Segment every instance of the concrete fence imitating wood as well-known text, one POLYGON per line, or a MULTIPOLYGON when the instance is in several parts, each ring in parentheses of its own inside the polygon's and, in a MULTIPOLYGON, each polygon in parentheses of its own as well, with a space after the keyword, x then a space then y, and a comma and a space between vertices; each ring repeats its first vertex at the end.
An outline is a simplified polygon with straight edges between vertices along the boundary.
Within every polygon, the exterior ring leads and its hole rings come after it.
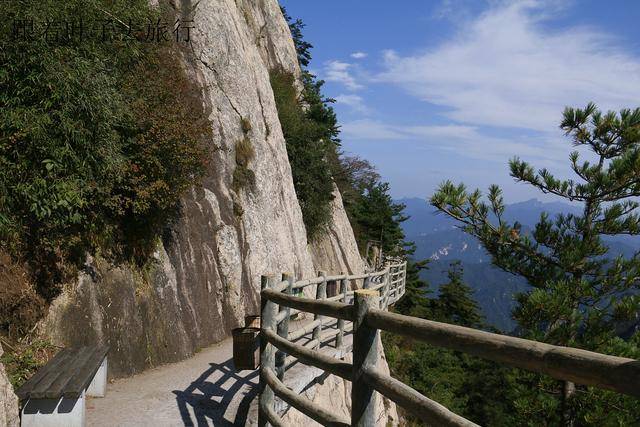
MULTIPOLYGON (((261 297, 261 355, 259 409, 259 426, 272 425, 281 425, 280 419, 275 420, 275 397, 279 398, 321 424, 335 426, 350 426, 352 421, 339 417, 298 395, 284 385, 284 377, 288 366, 295 360, 351 381, 354 375, 353 364, 328 355, 320 351, 320 345, 333 340, 335 348, 340 349, 344 347, 344 337, 353 327, 357 305, 352 302, 358 298, 358 289, 365 289, 384 303, 384 307, 394 304, 405 292, 406 262, 401 262, 385 266, 383 270, 366 274, 329 276, 320 271, 317 278, 295 281, 291 275, 285 273, 279 282, 273 277, 263 275, 261 297), (292 313, 313 313, 313 319, 290 333, 289 324, 292 313), (293 292, 299 292, 315 286, 315 298, 295 296, 293 292), (327 286, 330 282, 336 284, 337 294, 327 298, 327 286), (309 339, 304 345, 295 342, 308 335, 309 339), (322 331, 334 325, 335 329, 322 331)), ((369 358, 378 357, 377 350, 371 349, 369 358)), ((353 383, 364 385, 363 380, 353 383)))
POLYGON ((356 276, 326 276, 322 271, 317 279, 294 282, 291 275, 278 284, 273 278, 263 277, 261 297, 262 312, 260 394, 259 403, 259 426, 281 425, 280 420, 275 420, 275 395, 322 425, 339 426, 370 426, 375 424, 374 408, 379 393, 430 425, 455 426, 476 426, 472 422, 457 415, 398 380, 379 372, 375 367, 381 353, 379 335, 381 330, 411 338, 436 346, 462 352, 514 367, 545 374, 558 379, 606 389, 640 398, 640 361, 601 354, 579 349, 558 346, 437 322, 387 312, 386 309, 404 295, 406 282, 406 262, 386 266, 382 271, 356 276), (330 411, 306 400, 285 386, 283 380, 287 364, 285 357, 317 368, 352 382, 352 412, 350 421, 337 416, 330 411), (349 330, 348 321, 353 328, 353 363, 349 363, 319 351, 321 344, 335 337, 336 348, 343 345, 345 332, 349 330), (314 314, 314 321, 291 334, 281 323, 288 322, 287 310, 291 308, 314 314), (302 289, 308 286, 317 286, 315 299, 292 295, 293 290, 302 289), (340 283, 338 295, 326 299, 326 287, 328 280, 340 283), (354 283, 359 280, 363 281, 359 289, 348 290, 348 282, 354 283), (337 326, 335 330, 322 335, 322 327, 330 324, 337 326), (309 334, 311 339, 303 345, 293 342, 309 334))

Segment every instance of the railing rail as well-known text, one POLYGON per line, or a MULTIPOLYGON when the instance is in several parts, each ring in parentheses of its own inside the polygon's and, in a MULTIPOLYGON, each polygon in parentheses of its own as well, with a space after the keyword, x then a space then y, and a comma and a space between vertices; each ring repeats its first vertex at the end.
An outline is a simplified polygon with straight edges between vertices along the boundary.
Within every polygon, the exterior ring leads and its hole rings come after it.
POLYGON ((367 314, 367 326, 413 338, 435 346, 455 350, 511 366, 548 375, 554 378, 610 390, 640 398, 640 361, 621 357, 606 355, 581 349, 559 346, 443 323, 421 319, 373 309, 367 314))
POLYGON ((263 277, 262 304, 261 363, 261 388, 259 402, 259 426, 280 425, 279 420, 274 421, 274 397, 277 396, 306 415, 324 425, 341 426, 369 426, 375 424, 375 402, 378 392, 429 424, 447 426, 476 426, 472 422, 452 412, 389 375, 381 374, 376 368, 381 349, 379 335, 381 330, 422 341, 435 346, 459 351, 511 366, 545 374, 558 379, 603 388, 640 398, 640 361, 601 354, 579 349, 558 346, 437 322, 386 312, 387 307, 397 301, 405 293, 406 277, 406 262, 387 266, 382 271, 363 275, 349 275, 327 276, 321 271, 318 278, 294 283, 291 276, 277 284, 273 278, 263 277), (301 362, 352 382, 352 410, 350 422, 303 398, 284 385, 285 355, 288 360, 301 362), (320 351, 321 344, 334 336, 336 348, 343 347, 343 335, 349 328, 346 321, 353 325, 353 363, 349 363, 320 351), (315 320, 291 333, 280 325, 290 317, 281 315, 291 309, 313 314, 315 320), (316 299, 292 295, 293 290, 316 285, 316 299), (326 287, 328 281, 337 281, 340 285, 337 296, 326 298, 326 287), (348 290, 347 283, 362 280, 361 289, 348 290), (305 345, 292 342, 308 334, 312 337, 305 345), (336 325, 336 329, 322 335, 322 327, 336 325))

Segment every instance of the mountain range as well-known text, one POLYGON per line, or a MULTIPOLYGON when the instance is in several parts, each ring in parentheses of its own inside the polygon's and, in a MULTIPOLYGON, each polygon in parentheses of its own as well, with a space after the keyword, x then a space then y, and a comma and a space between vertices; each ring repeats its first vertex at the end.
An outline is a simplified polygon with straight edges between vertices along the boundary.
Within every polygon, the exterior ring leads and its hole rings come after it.
MULTIPOLYGON (((429 268, 421 272, 421 278, 427 281, 434 292, 447 280, 446 275, 448 268, 453 261, 461 261, 464 271, 464 280, 473 289, 475 298, 483 312, 487 323, 505 332, 510 332, 517 326, 510 313, 515 305, 515 294, 528 290, 529 286, 523 278, 503 271, 493 266, 490 257, 477 240, 457 227, 455 221, 437 212, 425 199, 415 198, 404 198, 396 201, 405 205, 405 212, 410 218, 402 224, 407 240, 415 242, 416 248, 414 258, 418 260, 430 259, 429 268)), ((538 221, 542 212, 547 212, 552 218, 559 213, 580 213, 580 207, 560 202, 543 202, 534 199, 505 206, 504 220, 512 222, 516 220, 522 224, 523 230, 531 230, 538 221)), ((640 249, 640 237, 632 236, 621 236, 607 239, 611 255, 621 254, 631 256, 640 249)))

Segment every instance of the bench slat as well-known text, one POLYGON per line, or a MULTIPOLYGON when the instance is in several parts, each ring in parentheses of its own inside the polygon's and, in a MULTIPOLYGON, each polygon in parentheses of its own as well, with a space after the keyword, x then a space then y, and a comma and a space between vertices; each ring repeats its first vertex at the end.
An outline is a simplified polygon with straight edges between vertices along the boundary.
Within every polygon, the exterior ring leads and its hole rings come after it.
POLYGON ((25 400, 29 398, 30 393, 33 389, 49 372, 49 370, 44 368, 48 366, 54 368, 60 364, 66 356, 69 351, 68 349, 63 349, 56 354, 53 359, 48 362, 48 364, 40 369, 16 391, 16 395, 18 396, 20 400, 25 400))
MULTIPOLYGON (((73 358, 68 359, 67 363, 65 363, 64 370, 56 380, 55 382, 50 385, 47 389, 42 391, 44 395, 43 397, 52 399, 59 398, 67 389, 68 384, 73 380, 78 370, 84 366, 93 354, 93 350, 88 347, 81 347, 76 353, 73 358)), ((41 391, 39 390, 32 395, 35 399, 41 391)))
POLYGON ((91 355, 83 365, 83 366, 77 368, 76 372, 72 380, 68 383, 63 391, 64 398, 76 398, 80 396, 83 391, 87 389, 101 365, 108 352, 109 348, 108 346, 99 346, 92 349, 91 355))
POLYGON ((89 385, 100 367, 109 350, 108 346, 92 346, 76 349, 64 349, 57 353, 51 361, 41 368, 15 392, 22 401, 29 399, 57 399, 63 396, 69 398, 78 398, 89 385))
POLYGON ((66 375, 66 368, 69 361, 75 358, 75 351, 69 350, 59 359, 59 363, 53 366, 49 364, 45 365, 42 369, 46 370, 46 375, 33 387, 29 394, 29 398, 44 398, 46 390, 60 377, 66 375))

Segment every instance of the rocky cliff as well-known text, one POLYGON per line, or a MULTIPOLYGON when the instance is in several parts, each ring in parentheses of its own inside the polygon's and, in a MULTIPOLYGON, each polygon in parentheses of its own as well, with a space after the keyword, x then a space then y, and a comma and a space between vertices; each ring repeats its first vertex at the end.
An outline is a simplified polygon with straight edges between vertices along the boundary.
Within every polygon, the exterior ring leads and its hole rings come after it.
MULTIPOLYGON (((260 275, 293 272, 297 278, 311 277, 319 271, 360 273, 364 267, 337 188, 333 205, 333 221, 326 234, 315 242, 308 242, 300 208, 295 192, 284 140, 268 73, 276 67, 300 76, 296 53, 289 29, 276 0, 204 0, 196 3, 184 1, 176 6, 194 20, 191 46, 183 54, 183 63, 188 74, 201 88, 212 131, 210 166, 202 185, 192 189, 181 201, 180 217, 165 230, 152 260, 143 268, 127 265, 114 265, 98 257, 89 257, 76 282, 68 284, 61 295, 53 302, 40 330, 56 343, 65 346, 99 342, 110 345, 110 377, 126 376, 157 365, 187 358, 199 349, 228 337, 232 328, 242 325, 245 315, 259 313, 260 275), (255 184, 239 188, 233 184, 238 141, 249 140, 255 155, 246 166, 255 174, 255 184)), ((308 388, 314 399, 348 410, 348 383, 331 380, 308 388)), ((381 424, 398 417, 385 406, 380 408, 381 424)))
POLYGON ((128 265, 113 265, 99 258, 89 258, 77 282, 68 284, 61 296, 54 301, 42 326, 43 332, 59 344, 66 345, 100 342, 111 345, 110 366, 112 376, 125 376, 158 364, 183 359, 203 347, 229 336, 231 329, 242 324, 245 315, 258 313, 260 275, 293 272, 298 278, 314 276, 318 270, 358 272, 364 268, 337 190, 334 205, 334 221, 326 237, 309 245, 295 192, 283 137, 269 80, 269 71, 278 67, 299 76, 296 52, 289 30, 276 0, 245 1, 205 0, 194 5, 183 1, 179 8, 193 18, 192 45, 184 54, 184 65, 188 73, 201 87, 213 134, 210 167, 202 185, 191 190, 182 200, 180 218, 166 230, 152 261, 143 269, 128 265), (232 185, 236 161, 236 144, 247 136, 256 155, 247 166, 255 175, 255 185, 239 189, 232 185))
MULTIPOLYGON (((20 423, 19 418, 18 399, 14 392, 12 385, 10 383, 5 371, 4 366, 0 363, 0 426, 7 427, 18 427, 20 423)), ((3 350, 1 345, 0 348, 0 358, 3 354, 3 350)))

